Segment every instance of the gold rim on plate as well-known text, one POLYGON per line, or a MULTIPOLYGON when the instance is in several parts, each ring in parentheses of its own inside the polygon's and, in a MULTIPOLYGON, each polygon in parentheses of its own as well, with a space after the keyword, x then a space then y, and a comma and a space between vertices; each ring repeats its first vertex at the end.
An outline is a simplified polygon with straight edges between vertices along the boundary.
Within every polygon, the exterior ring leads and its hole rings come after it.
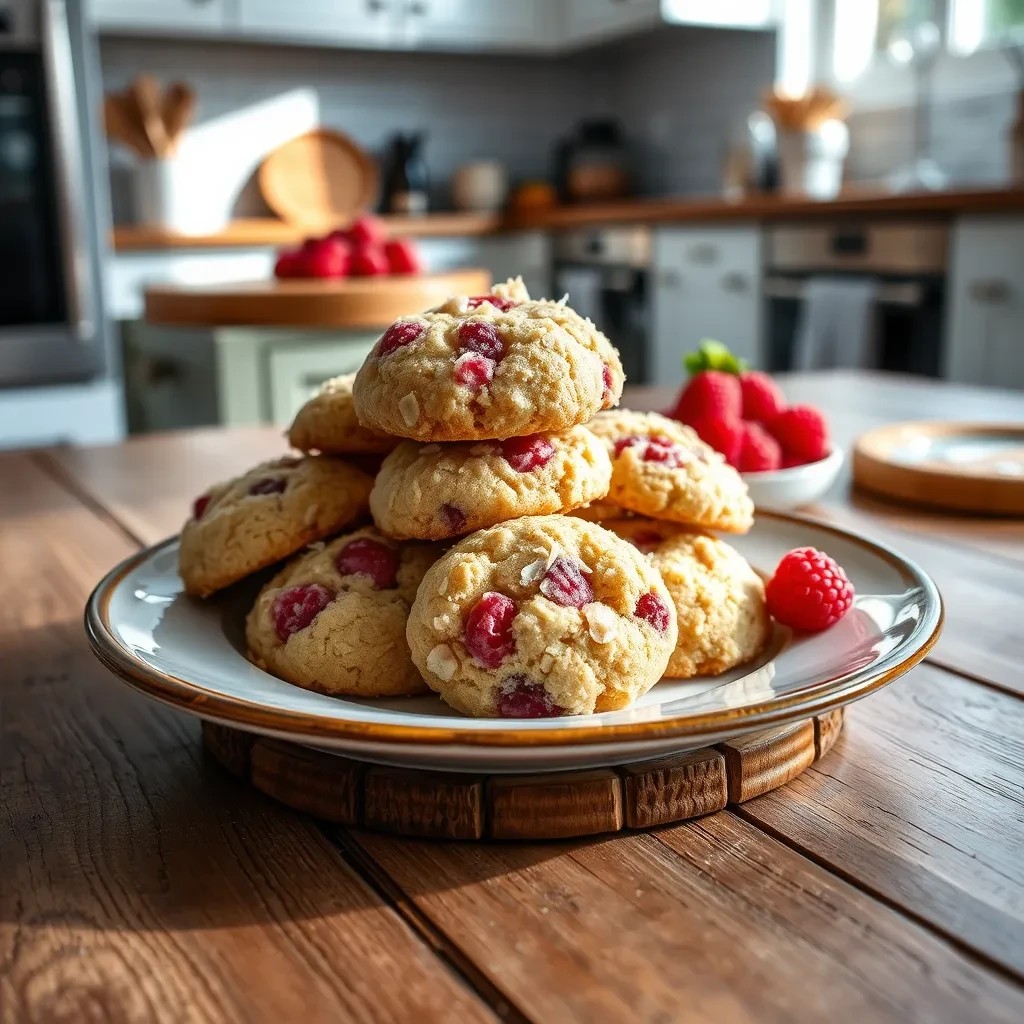
POLYGON ((931 595, 937 612, 932 630, 922 643, 902 660, 877 672, 870 668, 822 680, 811 689, 746 706, 673 719, 623 724, 601 724, 539 730, 510 728, 487 730, 361 722, 269 708, 210 690, 147 665, 118 642, 109 620, 111 598, 120 582, 141 563, 176 542, 175 536, 126 558, 100 581, 90 596, 85 609, 85 628, 94 654, 111 672, 147 696, 201 717, 227 725, 313 740, 355 740, 421 744, 462 744, 499 747, 564 746, 608 743, 678 736, 698 738, 732 729, 740 731, 769 727, 821 714, 874 692, 920 663, 937 642, 944 623, 944 607, 936 585, 917 565, 886 546, 814 518, 775 512, 758 512, 759 518, 812 526, 857 545, 912 579, 925 595, 931 595))

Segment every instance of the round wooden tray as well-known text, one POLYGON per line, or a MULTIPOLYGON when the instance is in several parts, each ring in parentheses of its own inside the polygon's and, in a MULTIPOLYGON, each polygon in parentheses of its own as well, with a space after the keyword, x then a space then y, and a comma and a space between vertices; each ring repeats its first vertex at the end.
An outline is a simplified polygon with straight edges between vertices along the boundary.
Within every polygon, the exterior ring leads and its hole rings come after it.
POLYGON ((165 285, 150 287, 145 294, 145 319, 152 324, 183 326, 290 326, 315 328, 382 329, 401 316, 417 313, 443 302, 452 295, 477 295, 489 293, 492 278, 485 269, 465 269, 442 273, 333 280, 261 281, 214 285, 165 285))
POLYGON ((1024 424, 965 423, 938 421, 895 424, 867 432, 856 441, 853 459, 853 476, 856 485, 877 494, 916 504, 993 515, 1024 516, 1024 424), (999 472, 1000 461, 1015 467, 1015 472, 999 472))
POLYGON ((534 840, 567 838, 664 825, 708 814, 751 799, 786 784, 832 748, 844 725, 844 708, 814 719, 684 754, 610 768, 537 775, 469 775, 394 768, 370 764, 204 722, 202 729, 204 748, 229 771, 289 807, 332 822, 406 836, 452 839, 534 840))

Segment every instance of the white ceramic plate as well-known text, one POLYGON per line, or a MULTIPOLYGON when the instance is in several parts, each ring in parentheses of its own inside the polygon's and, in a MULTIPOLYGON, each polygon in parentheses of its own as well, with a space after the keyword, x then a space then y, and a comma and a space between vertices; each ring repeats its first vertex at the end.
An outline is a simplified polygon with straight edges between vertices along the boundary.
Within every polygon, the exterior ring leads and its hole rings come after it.
POLYGON ((185 596, 177 572, 177 540, 172 540, 135 555, 113 570, 96 588, 86 609, 86 626, 95 653, 115 674, 151 697, 213 721, 386 764, 486 772, 540 771, 616 764, 704 746, 746 732, 808 718, 852 701, 891 681, 921 660, 940 634, 942 615, 940 596, 928 576, 899 554, 851 533, 795 516, 762 514, 749 535, 728 539, 760 570, 769 574, 785 551, 808 544, 827 551, 845 567, 858 592, 854 609, 838 624, 822 634, 797 638, 779 627, 769 650, 759 661, 722 677, 660 683, 631 709, 590 716, 526 720, 487 720, 462 717, 435 697, 364 700, 332 698, 289 685, 251 665, 244 657, 243 620, 258 580, 203 603, 185 596))
POLYGON ((803 465, 779 470, 742 474, 757 510, 787 510, 806 505, 822 497, 830 488, 837 478, 843 463, 843 452, 837 448, 822 460, 803 465))

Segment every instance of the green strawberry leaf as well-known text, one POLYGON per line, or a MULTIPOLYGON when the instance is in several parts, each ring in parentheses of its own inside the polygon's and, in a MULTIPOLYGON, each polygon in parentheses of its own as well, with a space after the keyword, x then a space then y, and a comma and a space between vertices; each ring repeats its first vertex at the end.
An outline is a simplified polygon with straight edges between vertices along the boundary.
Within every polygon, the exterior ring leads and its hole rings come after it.
POLYGON ((725 344, 714 339, 706 338, 700 341, 697 352, 686 353, 683 358, 683 366, 691 376, 695 375, 706 370, 716 370, 735 374, 739 374, 747 368, 747 362, 734 356, 725 344))

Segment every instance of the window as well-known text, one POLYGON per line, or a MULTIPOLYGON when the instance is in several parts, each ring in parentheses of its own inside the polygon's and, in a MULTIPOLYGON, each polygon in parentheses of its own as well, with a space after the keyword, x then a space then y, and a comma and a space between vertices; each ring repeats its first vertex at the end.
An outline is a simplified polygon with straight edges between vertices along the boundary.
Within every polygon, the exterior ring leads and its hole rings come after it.
POLYGON ((949 18, 949 32, 950 50, 960 54, 968 54, 984 48, 998 45, 1013 37, 1019 45, 1024 39, 1024 0, 952 0, 949 18))

